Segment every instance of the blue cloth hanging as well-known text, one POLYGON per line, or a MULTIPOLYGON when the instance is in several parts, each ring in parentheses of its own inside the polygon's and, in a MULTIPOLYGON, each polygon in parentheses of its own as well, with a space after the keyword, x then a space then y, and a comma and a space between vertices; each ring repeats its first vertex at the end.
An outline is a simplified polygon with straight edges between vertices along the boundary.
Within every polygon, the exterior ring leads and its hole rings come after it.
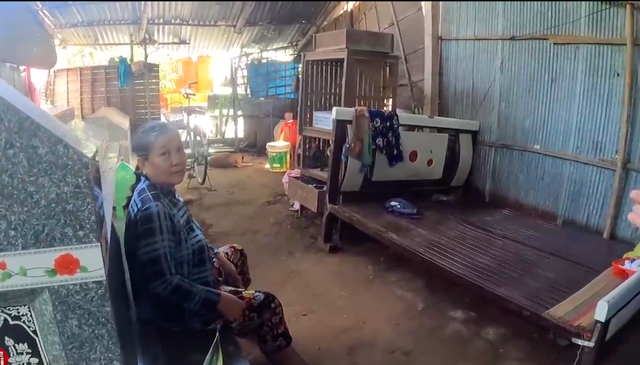
POLYGON ((129 63, 127 59, 121 56, 120 55, 118 66, 118 79, 120 88, 129 88, 130 84, 133 77, 133 72, 129 63))
POLYGON ((390 167, 393 167, 399 163, 403 162, 403 154, 400 131, 400 126, 397 113, 393 111, 378 110, 370 109, 369 114, 371 125, 371 131, 372 145, 373 149, 380 152, 386 156, 390 167))

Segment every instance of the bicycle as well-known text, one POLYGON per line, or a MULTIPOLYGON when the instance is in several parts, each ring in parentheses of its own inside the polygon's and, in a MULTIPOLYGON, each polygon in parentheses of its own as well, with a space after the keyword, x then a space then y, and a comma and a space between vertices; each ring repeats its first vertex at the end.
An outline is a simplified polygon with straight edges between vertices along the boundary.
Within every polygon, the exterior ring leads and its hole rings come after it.
POLYGON ((202 115, 206 115, 205 111, 199 109, 193 110, 190 109, 190 103, 196 93, 189 89, 198 82, 187 83, 187 87, 181 90, 182 96, 187 102, 187 108, 182 104, 182 120, 168 120, 167 122, 175 125, 179 131, 184 131, 184 138, 183 142, 188 160, 187 167, 189 182, 186 188, 190 188, 191 181, 195 179, 201 187, 209 179, 210 190, 214 190, 208 175, 208 161, 209 153, 208 138, 206 133, 198 124, 193 124, 190 117, 194 114, 202 115))

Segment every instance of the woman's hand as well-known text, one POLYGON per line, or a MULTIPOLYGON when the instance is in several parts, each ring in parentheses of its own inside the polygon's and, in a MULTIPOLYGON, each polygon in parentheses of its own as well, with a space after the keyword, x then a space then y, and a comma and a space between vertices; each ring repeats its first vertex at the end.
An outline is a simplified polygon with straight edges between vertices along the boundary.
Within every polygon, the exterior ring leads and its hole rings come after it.
POLYGON ((242 281, 237 272, 236 268, 226 258, 223 254, 219 253, 216 255, 216 259, 222 270, 224 275, 224 280, 228 285, 236 288, 245 289, 243 285, 242 281))
POLYGON ((223 316, 228 320, 233 321, 238 321, 243 319, 243 315, 245 307, 245 303, 241 300, 234 296, 228 293, 220 291, 220 300, 218 304, 218 309, 223 316))
POLYGON ((630 195, 630 197, 633 201, 634 203, 632 212, 628 214, 628 220, 633 224, 638 227, 640 227, 640 190, 633 190, 630 195))

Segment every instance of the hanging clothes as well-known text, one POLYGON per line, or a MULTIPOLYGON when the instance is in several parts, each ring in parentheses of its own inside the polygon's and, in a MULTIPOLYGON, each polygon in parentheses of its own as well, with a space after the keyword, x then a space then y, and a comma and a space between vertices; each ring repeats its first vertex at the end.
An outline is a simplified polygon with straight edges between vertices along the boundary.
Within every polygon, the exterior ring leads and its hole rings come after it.
POLYGON ((25 71, 26 90, 29 98, 39 107, 40 105, 40 96, 38 90, 35 86, 32 79, 32 72, 31 68, 27 67, 25 71))
POLYGON ((371 137, 373 142, 372 146, 375 151, 379 151, 386 156, 390 167, 393 167, 403 161, 403 152, 401 143, 400 128, 397 112, 393 111, 378 110, 370 109, 369 114, 371 125, 371 137))
POLYGON ((361 162, 360 172, 365 174, 369 173, 372 161, 371 127, 371 121, 367 107, 356 107, 354 110, 355 114, 352 137, 349 143, 349 156, 354 158, 361 162))
POLYGON ((121 56, 120 55, 118 62, 118 72, 119 88, 129 88, 130 84, 133 77, 133 72, 129 63, 127 59, 121 56))

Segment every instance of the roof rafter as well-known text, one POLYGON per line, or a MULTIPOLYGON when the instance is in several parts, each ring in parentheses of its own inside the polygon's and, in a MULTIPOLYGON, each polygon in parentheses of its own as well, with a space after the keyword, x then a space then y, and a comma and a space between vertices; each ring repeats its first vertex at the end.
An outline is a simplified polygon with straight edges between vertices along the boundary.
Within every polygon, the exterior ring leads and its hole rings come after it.
POLYGON ((143 1, 125 2, 121 1, 111 2, 90 1, 86 2, 48 2, 32 2, 41 20, 48 25, 61 45, 106 46, 134 42, 135 44, 149 42, 159 45, 167 45, 172 50, 191 53, 224 52, 236 51, 244 48, 261 49, 295 45, 307 35, 320 16, 331 2, 311 2, 303 4, 299 2, 159 2, 143 1))
POLYGON ((238 20, 234 28, 234 32, 238 34, 242 33, 247 21, 250 14, 255 5, 255 2, 243 2, 243 6, 242 11, 238 20))
POLYGON ((139 27, 138 41, 142 41, 145 37, 146 35, 146 31, 149 19, 149 6, 148 2, 142 2, 142 8, 141 23, 139 27))
MULTIPOLYGON (((237 25, 233 24, 227 24, 223 23, 215 24, 180 22, 147 21, 146 27, 153 26, 174 27, 185 27, 208 28, 232 28, 237 29, 237 25)), ((135 21, 133 22, 109 22, 87 23, 79 23, 68 25, 54 27, 58 30, 68 30, 92 27, 101 27, 108 26, 106 27, 119 26, 128 26, 141 27, 144 23, 141 21, 135 21)), ((278 24, 273 24, 267 23, 255 25, 245 25, 241 28, 255 28, 267 26, 282 26, 305 25, 309 25, 306 23, 300 22, 302 23, 278 24)))

